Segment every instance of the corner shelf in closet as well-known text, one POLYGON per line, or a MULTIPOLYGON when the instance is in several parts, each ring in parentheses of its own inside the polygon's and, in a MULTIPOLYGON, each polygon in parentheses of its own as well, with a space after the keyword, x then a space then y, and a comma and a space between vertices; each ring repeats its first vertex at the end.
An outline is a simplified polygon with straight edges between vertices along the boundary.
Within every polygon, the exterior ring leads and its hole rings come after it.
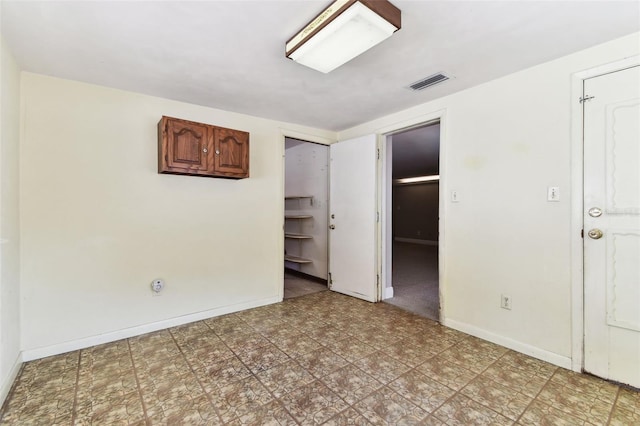
MULTIPOLYGON (((297 232, 285 232, 285 239, 296 240, 301 243, 305 240, 309 240, 313 238, 313 236, 297 232)), ((285 250, 285 261, 286 261, 298 264, 306 264, 313 263, 313 260, 298 256, 287 254, 285 250)), ((314 215, 301 213, 289 213, 285 212, 285 220, 292 220, 301 221, 305 219, 312 219, 314 215)), ((295 196, 286 196, 284 200, 297 200, 300 207, 300 200, 309 199, 309 203, 313 205, 313 196, 301 195, 295 196)), ((302 253, 302 246, 299 246, 299 252, 302 253)), ((297 229, 302 230, 302 224, 297 229)))
POLYGON ((310 199, 314 197, 312 196, 285 196, 285 200, 303 199, 310 199))
POLYGON ((285 233, 285 238, 292 239, 312 239, 313 237, 314 236, 304 234, 294 233, 285 233))
POLYGON ((291 219, 289 220, 300 219, 308 219, 313 217, 312 215, 300 214, 295 214, 289 215, 285 214, 285 219, 291 219))
POLYGON ((296 256, 290 255, 285 254, 285 261, 287 261, 300 264, 305 264, 314 262, 312 260, 296 256))

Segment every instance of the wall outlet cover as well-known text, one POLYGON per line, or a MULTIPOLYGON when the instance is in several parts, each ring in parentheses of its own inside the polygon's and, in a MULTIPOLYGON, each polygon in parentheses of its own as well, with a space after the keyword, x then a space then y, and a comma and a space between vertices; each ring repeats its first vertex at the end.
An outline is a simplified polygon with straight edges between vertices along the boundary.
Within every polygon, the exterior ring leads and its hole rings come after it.
POLYGON ((512 300, 510 296, 508 295, 502 294, 501 297, 501 308, 508 310, 511 310, 512 304, 512 300))
POLYGON ((154 293, 159 293, 164 287, 164 281, 161 279, 156 279, 152 281, 151 286, 152 291, 156 292, 154 293))

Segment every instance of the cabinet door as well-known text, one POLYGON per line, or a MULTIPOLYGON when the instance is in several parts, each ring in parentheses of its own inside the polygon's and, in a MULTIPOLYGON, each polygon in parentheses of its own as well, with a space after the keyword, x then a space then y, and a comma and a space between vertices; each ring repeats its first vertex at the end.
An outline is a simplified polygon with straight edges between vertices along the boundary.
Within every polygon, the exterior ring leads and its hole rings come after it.
POLYGON ((210 135, 209 126, 189 121, 163 117, 160 123, 162 130, 161 145, 160 172, 169 173, 208 174, 212 165, 210 135))
POLYGON ((218 176, 222 176, 238 178, 245 178, 249 176, 249 133, 225 128, 215 128, 214 133, 214 146, 215 150, 214 161, 214 174, 218 176))

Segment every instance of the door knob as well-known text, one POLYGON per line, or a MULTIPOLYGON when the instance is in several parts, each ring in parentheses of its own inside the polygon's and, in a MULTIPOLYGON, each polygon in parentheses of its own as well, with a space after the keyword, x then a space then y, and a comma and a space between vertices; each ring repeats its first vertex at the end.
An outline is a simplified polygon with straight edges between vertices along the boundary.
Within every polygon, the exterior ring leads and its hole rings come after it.
POLYGON ((331 230, 335 229, 335 225, 331 224, 330 226, 329 224, 329 229, 331 229, 331 230))
POLYGON ((603 232, 599 229, 595 228, 597 229, 592 229, 588 231, 588 236, 592 239, 599 239, 603 236, 603 232))
POLYGON ((588 212, 589 216, 596 218, 594 217, 599 217, 602 215, 602 211, 601 209, 597 207, 594 207, 590 209, 589 210, 588 212))

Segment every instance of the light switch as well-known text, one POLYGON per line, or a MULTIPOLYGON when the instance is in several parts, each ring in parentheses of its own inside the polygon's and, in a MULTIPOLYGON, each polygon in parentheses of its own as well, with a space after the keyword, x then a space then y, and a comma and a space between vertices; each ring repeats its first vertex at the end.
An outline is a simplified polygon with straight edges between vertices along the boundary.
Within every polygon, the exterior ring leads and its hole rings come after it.
POLYGON ((548 194, 547 201, 554 202, 560 201, 560 192, 559 187, 548 187, 548 194))
POLYGON ((459 196, 458 191, 452 191, 451 194, 451 201, 456 203, 459 202, 459 196))

